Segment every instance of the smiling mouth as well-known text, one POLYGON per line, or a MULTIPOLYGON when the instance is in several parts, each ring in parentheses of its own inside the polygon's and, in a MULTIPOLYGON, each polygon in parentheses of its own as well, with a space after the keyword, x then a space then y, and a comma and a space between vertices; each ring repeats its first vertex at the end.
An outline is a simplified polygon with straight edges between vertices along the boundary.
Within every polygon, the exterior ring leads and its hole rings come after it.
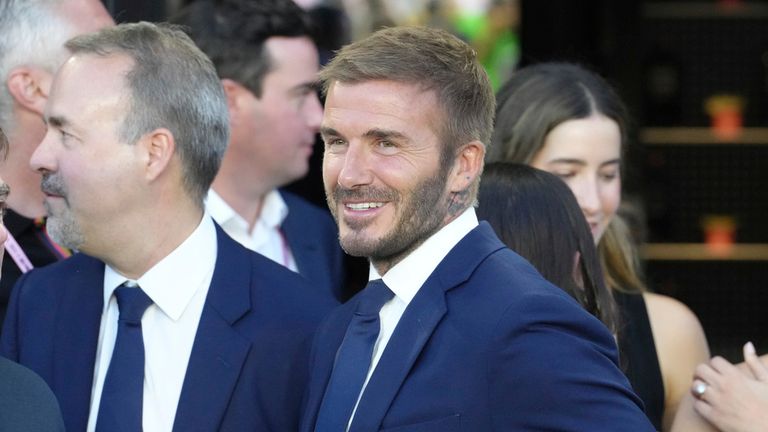
POLYGON ((345 207, 351 210, 359 211, 363 210, 367 210, 381 207, 385 204, 381 202, 364 202, 362 203, 348 203, 344 204, 345 207))

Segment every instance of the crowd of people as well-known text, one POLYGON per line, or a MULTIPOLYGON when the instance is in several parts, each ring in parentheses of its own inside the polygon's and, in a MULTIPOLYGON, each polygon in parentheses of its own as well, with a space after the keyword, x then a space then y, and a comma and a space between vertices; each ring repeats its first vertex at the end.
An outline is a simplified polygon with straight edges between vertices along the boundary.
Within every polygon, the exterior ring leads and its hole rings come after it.
POLYGON ((510 431, 515 430, 628 431, 756 431, 768 429, 768 369, 748 342, 741 366, 711 355, 699 320, 681 301, 649 291, 643 280, 636 244, 619 212, 628 134, 626 108, 609 84, 595 72, 578 64, 546 62, 519 69, 496 91, 474 48, 447 31, 426 25, 383 28, 326 56, 317 48, 311 15, 290 0, 227 0, 191 2, 165 23, 115 23, 99 0, 0 0, 0 178, 0 203, 6 223, 0 225, 2 272, 0 291, 0 430, 47 431, 510 431), (285 189, 307 175, 318 134, 323 143, 322 180, 327 209, 285 189), (348 300, 350 256, 367 260, 367 285, 348 300))

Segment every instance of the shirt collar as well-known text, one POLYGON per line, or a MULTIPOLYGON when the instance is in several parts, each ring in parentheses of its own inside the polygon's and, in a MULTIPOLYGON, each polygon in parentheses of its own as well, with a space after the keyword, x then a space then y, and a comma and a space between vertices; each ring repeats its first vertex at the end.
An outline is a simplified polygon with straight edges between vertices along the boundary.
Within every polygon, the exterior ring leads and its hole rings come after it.
POLYGON ((416 249, 401 261, 394 266, 382 277, 378 273, 371 264, 369 274, 369 280, 382 278, 395 295, 407 304, 411 301, 423 284, 449 252, 462 238, 478 225, 478 220, 474 208, 470 207, 459 216, 430 237, 416 249))
MULTIPOLYGON (((136 281, 141 288, 164 313, 173 320, 178 320, 203 281, 212 273, 215 267, 217 252, 217 234, 213 223, 209 214, 205 213, 200 223, 190 236, 174 250, 149 270, 136 281)), ((106 265, 104 277, 104 308, 108 306, 113 291, 128 279, 106 265)))
POLYGON ((261 211, 260 218, 267 227, 274 228, 278 228, 281 226, 288 214, 288 207, 280 193, 276 190, 273 190, 265 196, 261 211))
POLYGON ((206 209, 214 220, 218 221, 222 225, 229 221, 230 219, 237 218, 244 221, 224 200, 222 197, 211 188, 208 192, 205 202, 206 209))
MULTIPOLYGON (((288 214, 288 207, 281 195, 277 190, 271 190, 264 198, 261 211, 257 223, 262 224, 270 228, 278 228, 281 226, 288 214)), ((208 192, 205 205, 207 210, 213 218, 221 225, 225 225, 231 221, 235 222, 247 231, 248 224, 244 218, 235 212, 223 198, 211 188, 208 192)))

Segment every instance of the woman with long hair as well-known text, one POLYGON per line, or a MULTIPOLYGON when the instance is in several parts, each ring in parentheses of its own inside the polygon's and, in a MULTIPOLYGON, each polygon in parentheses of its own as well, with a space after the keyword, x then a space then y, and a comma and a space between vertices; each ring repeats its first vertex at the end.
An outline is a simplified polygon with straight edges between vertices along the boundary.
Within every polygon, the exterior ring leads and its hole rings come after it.
POLYGON ((604 278, 618 305, 623 324, 618 333, 618 342, 622 364, 631 383, 645 405, 647 415, 658 430, 666 431, 670 429, 680 401, 688 391, 695 367, 709 358, 709 351, 702 327, 694 314, 682 303, 670 297, 648 292, 640 276, 637 250, 627 226, 617 213, 621 199, 623 153, 628 141, 626 114, 623 104, 611 87, 598 75, 578 65, 565 63, 542 63, 518 70, 498 92, 495 129, 488 155, 489 160, 523 163, 548 171, 562 178, 573 192, 591 229, 603 269, 604 278))

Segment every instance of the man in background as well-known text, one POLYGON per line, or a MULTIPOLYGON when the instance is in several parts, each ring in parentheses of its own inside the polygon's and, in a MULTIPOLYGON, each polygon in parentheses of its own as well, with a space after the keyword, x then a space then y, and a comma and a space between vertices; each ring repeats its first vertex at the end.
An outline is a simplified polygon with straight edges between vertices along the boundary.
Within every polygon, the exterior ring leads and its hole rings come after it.
POLYGON ((344 281, 343 263, 344 255, 338 244, 336 227, 327 211, 313 205, 304 199, 279 188, 306 175, 322 112, 315 85, 318 68, 318 51, 312 40, 308 14, 290 0, 225 0, 217 2, 197 1, 182 11, 173 21, 188 27, 193 40, 213 60, 227 96, 231 130, 230 140, 219 172, 207 197, 206 209, 230 236, 248 248, 260 253, 303 276, 319 289, 341 298, 344 281))
POLYGON ((30 156, 42 139, 46 129, 42 116, 49 93, 53 74, 67 56, 63 43, 71 37, 115 24, 100 0, 0 0, 0 127, 6 132, 9 142, 7 157, 0 162, 0 174, 15 192, 8 198, 6 222, 9 234, 9 258, 2 263, 3 278, 0 282, 0 329, 4 318, 11 288, 19 277, 30 269, 52 263, 69 255, 69 251, 55 244, 47 235, 44 224, 45 210, 43 205, 44 195, 40 189, 41 176, 29 167, 30 156))

